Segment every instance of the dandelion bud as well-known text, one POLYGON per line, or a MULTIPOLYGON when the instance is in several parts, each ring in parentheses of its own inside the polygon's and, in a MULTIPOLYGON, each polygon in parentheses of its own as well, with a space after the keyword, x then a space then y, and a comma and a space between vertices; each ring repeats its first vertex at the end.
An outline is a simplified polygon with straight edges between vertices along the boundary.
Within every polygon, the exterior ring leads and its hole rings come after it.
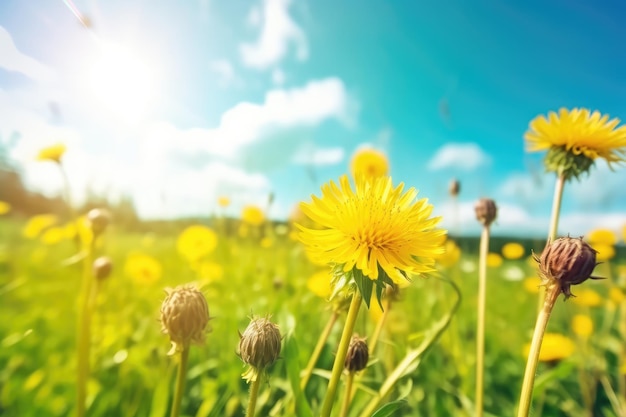
POLYGON ((369 358, 369 353, 368 346, 364 338, 357 337, 359 335, 354 335, 350 342, 344 364, 345 369, 351 372, 357 372, 363 370, 367 365, 369 358))
POLYGON ((567 297, 571 296, 570 286, 581 283, 590 278, 594 268, 597 264, 596 259, 596 251, 581 238, 562 237, 557 239, 548 245, 539 258, 535 257, 539 264, 539 272, 543 279, 547 281, 557 283, 560 287, 563 294, 567 297))
POLYGON ((449 190, 449 194, 453 197, 457 197, 460 192, 460 182, 455 178, 453 178, 450 182, 448 192, 449 190))
POLYGON ((109 257, 103 256, 95 259, 92 266, 93 274, 98 280, 103 280, 109 277, 111 273, 112 269, 112 263, 109 257))
POLYGON ((100 235, 106 228, 110 222, 111 218, 110 214, 107 210, 103 209, 97 209, 97 208, 89 211, 87 215, 94 236, 100 235))
POLYGON ((251 367, 247 372, 243 374, 244 378, 249 381, 255 381, 259 373, 277 360, 279 356, 281 348, 281 337, 278 326, 266 318, 258 318, 252 320, 242 335, 239 344, 239 353, 242 360, 251 367))
POLYGON ((494 200, 486 198, 481 198, 475 205, 476 219, 486 227, 490 226, 492 222, 496 219, 497 213, 497 207, 494 200))
POLYGON ((174 289, 166 289, 167 295, 161 306, 161 318, 162 330, 165 334, 169 334, 172 344, 172 348, 168 354, 172 354, 177 351, 181 351, 188 348, 191 343, 198 344, 204 343, 205 335, 205 330, 210 319, 208 305, 204 295, 193 286, 180 286, 174 289))

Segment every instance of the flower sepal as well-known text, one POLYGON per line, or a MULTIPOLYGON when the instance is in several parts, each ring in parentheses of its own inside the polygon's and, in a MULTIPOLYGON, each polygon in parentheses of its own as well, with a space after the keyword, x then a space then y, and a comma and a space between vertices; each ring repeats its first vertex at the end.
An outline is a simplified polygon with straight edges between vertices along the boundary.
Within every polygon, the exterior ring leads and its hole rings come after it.
POLYGON ((584 153, 577 153, 567 149, 565 145, 558 147, 551 147, 548 151, 544 160, 546 171, 555 172, 559 175, 563 175, 566 180, 574 178, 578 180, 581 174, 588 173, 590 169, 594 164, 594 160, 584 153))
POLYGON ((362 271, 355 267, 352 270, 348 272, 352 277, 368 309, 370 308, 370 302, 373 290, 374 292, 375 289, 376 299, 381 310, 384 311, 384 308, 382 304, 382 296, 386 286, 392 286, 395 284, 380 265, 378 267, 378 277, 375 281, 368 276, 364 275, 362 271))

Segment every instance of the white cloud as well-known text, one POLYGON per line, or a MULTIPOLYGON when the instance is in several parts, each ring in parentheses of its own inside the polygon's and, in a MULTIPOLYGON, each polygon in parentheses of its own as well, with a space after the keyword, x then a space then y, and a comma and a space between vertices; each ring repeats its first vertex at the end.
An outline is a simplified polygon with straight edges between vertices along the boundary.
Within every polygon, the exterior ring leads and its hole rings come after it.
POLYGON ((491 158, 475 143, 448 143, 439 148, 433 158, 429 161, 428 168, 431 170, 439 170, 449 168, 454 168, 466 171, 471 171, 483 165, 490 164, 491 158))
POLYGON ((0 67, 10 71, 19 72, 36 81, 46 81, 52 78, 53 74, 52 70, 35 59, 20 52, 17 48, 9 32, 0 25, 0 67))
POLYGON ((286 54, 290 45, 295 44, 297 60, 305 60, 308 56, 308 46, 306 36, 300 27, 293 21, 288 12, 291 0, 264 0, 262 13, 257 8, 253 8, 249 16, 248 21, 255 26, 260 26, 261 31, 256 42, 240 44, 240 52, 244 64, 252 68, 265 69, 279 62, 286 54))
POLYGON ((306 165, 314 165, 318 166, 327 165, 333 165, 339 163, 344 159, 345 153, 344 149, 339 147, 325 148, 312 148, 309 146, 303 146, 298 153, 296 153, 293 160, 295 164, 306 165))

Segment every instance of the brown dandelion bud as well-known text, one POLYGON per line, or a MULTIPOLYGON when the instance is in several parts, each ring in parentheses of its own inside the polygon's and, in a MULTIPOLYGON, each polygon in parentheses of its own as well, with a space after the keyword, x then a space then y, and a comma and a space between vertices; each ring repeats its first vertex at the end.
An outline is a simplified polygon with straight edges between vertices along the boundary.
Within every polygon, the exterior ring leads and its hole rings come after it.
POLYGON ((112 269, 112 263, 110 257, 103 256, 98 258, 93 261, 92 267, 93 275, 99 280, 103 280, 109 277, 111 273, 112 269))
POLYGON ((281 337, 278 326, 266 318, 257 318, 252 320, 242 335, 239 344, 240 357, 244 362, 260 371, 264 369, 273 363, 278 359, 281 348, 281 337))
POLYGON ((109 212, 104 209, 100 209, 96 208, 89 211, 87 215, 87 218, 90 224, 93 233, 96 236, 100 235, 107 227, 111 220, 111 216, 109 212))
POLYGON ((450 182, 448 191, 452 197, 457 197, 460 192, 460 188, 461 186, 459 181, 455 178, 453 178, 450 182))
POLYGON ((582 283, 589 278, 593 278, 591 275, 596 265, 596 251, 581 238, 562 237, 557 239, 548 245, 539 258, 535 257, 539 264, 539 270, 540 274, 545 281, 557 283, 560 287, 563 294, 567 297, 571 296, 570 286, 582 283))
POLYGON ((485 226, 490 226, 492 222, 496 219, 497 213, 497 207, 494 200, 486 198, 482 198, 477 201, 475 205, 476 219, 485 226))
POLYGON ((193 286, 180 286, 174 289, 166 289, 167 295, 161 306, 161 317, 162 331, 170 336, 172 347, 169 354, 186 349, 193 343, 198 344, 204 343, 205 337, 205 330, 210 319, 208 305, 204 295, 193 286))
POLYGON ((357 372, 363 370, 367 365, 369 358, 369 353, 368 346, 364 338, 357 337, 359 335, 354 335, 350 342, 344 364, 345 369, 351 372, 357 372))

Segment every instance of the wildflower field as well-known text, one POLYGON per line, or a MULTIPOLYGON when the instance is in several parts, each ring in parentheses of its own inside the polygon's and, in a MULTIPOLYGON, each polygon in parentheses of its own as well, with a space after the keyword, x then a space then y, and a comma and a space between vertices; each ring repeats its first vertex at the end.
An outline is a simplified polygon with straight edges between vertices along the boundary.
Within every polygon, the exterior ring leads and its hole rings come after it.
MULTIPOLYGON (((345 314, 341 314, 330 334, 302 396, 298 392, 300 375, 333 311, 325 299, 329 294, 329 269, 310 262, 300 243, 292 239, 293 226, 266 222, 254 225, 214 218, 208 225, 213 232, 194 236, 200 242, 189 248, 179 242, 186 227, 173 224, 166 230, 147 233, 128 233, 111 224, 95 251, 112 257, 113 271, 101 284, 92 321, 92 371, 88 381, 88 414, 92 416, 167 416, 172 399, 177 361, 167 354, 171 346, 159 323, 159 309, 167 288, 194 282, 205 294, 212 319, 205 345, 191 348, 186 389, 181 416, 244 416, 249 387, 241 377, 245 366, 237 354, 239 338, 252 316, 268 316, 278 325, 283 336, 283 350, 261 385, 257 407, 259 415, 311 415, 295 407, 320 408, 345 314), (208 244, 197 259, 193 250, 208 244)), ((0 378, 2 416, 70 416, 75 408, 77 297, 80 287, 82 263, 63 264, 77 252, 74 240, 65 237, 56 242, 45 241, 59 226, 51 226, 30 238, 24 237, 24 222, 5 219, 0 224, 2 255, 0 263, 0 304, 3 318, 0 322, 0 378)), ((380 389, 382 384, 409 352, 420 351, 380 404, 401 400, 400 408, 388 415, 472 415, 474 394, 477 273, 477 240, 465 239, 438 263, 438 272, 429 278, 415 278, 392 303, 368 367, 357 375, 350 415, 358 416, 380 389), (452 286, 437 276, 454 281, 463 297, 450 323, 445 323, 460 298, 452 286)), ((611 398, 619 388, 618 362, 622 344, 618 324, 624 309, 624 297, 612 283, 626 279, 626 261, 623 247, 617 247, 619 255, 599 266, 596 273, 613 279, 591 282, 573 291, 577 296, 556 307, 549 327, 535 389, 535 415, 616 415, 611 398)), ((535 262, 529 259, 531 249, 541 252, 545 241, 524 241, 522 249, 501 239, 492 241, 488 273, 485 345, 485 408, 490 416, 512 415, 515 409, 525 364, 524 347, 529 342, 537 309, 538 281, 535 262)), ((370 339, 383 316, 374 300, 369 311, 363 309, 356 322, 355 332, 370 339)), ((339 402, 344 394, 340 386, 339 402)))

